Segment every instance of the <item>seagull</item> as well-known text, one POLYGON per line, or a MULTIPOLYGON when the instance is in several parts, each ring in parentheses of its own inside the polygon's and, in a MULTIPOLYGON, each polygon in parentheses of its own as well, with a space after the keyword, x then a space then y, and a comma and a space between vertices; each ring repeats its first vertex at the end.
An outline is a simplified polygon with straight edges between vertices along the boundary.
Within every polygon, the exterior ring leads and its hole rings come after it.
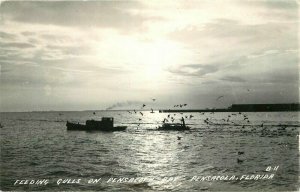
POLYGON ((244 154, 244 152, 242 151, 238 151, 238 155, 244 154))
POLYGON ((151 112, 149 113, 154 113, 153 109, 151 107, 151 112))
POLYGON ((93 112, 94 115, 97 113, 93 112))
POLYGON ((141 112, 140 113, 143 117, 143 113, 141 112))
POLYGON ((147 105, 143 104, 142 108, 146 106, 147 105))
POLYGON ((190 115, 190 118, 195 117, 192 115, 190 115))
POLYGON ((223 94, 222 96, 220 96, 215 100, 218 100, 222 98, 223 96, 224 98, 223 94))
POLYGON ((183 104, 183 106, 187 106, 187 104, 183 104))
POLYGON ((132 114, 129 110, 128 113, 132 114))
POLYGON ((154 98, 152 99, 153 103, 156 99, 154 98))
POLYGON ((177 136, 177 140, 181 140, 182 137, 177 136))
POLYGON ((237 163, 242 163, 244 161, 238 158, 237 161, 237 163))
POLYGON ((133 109, 134 113, 136 113, 135 109, 134 111, 133 109))
POLYGON ((139 118, 139 122, 140 121, 143 119, 139 118))

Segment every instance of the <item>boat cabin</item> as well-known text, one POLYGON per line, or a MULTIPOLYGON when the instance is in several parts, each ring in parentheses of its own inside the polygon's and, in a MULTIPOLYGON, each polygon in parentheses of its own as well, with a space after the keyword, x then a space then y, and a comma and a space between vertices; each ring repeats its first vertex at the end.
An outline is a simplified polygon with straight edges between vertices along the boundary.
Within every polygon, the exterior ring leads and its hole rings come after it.
POLYGON ((88 129, 96 129, 107 128, 105 129, 113 128, 113 118, 111 117, 104 117, 100 120, 102 121, 91 120, 87 120, 86 123, 87 130, 88 129))
POLYGON ((117 131, 122 131, 126 130, 127 127, 125 126, 115 126, 114 128, 114 121, 113 117, 102 117, 101 121, 91 120, 87 120, 85 125, 84 125, 77 123, 71 123, 67 121, 66 127, 67 125, 67 130, 74 130, 91 131, 110 131, 108 132, 117 131))

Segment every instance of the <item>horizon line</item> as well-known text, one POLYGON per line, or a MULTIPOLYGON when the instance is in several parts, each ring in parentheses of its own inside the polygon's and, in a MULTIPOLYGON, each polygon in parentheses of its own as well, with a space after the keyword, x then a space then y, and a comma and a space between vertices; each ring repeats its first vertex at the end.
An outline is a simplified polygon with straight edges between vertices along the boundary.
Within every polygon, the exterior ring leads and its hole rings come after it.
MULTIPOLYGON (((0 113, 26 113, 26 112, 30 113, 39 112, 85 112, 102 111, 134 111, 132 110, 141 111, 151 111, 151 109, 108 109, 110 110, 104 109, 99 109, 95 110, 89 109, 86 109, 82 110, 44 110, 18 111, 0 111, 0 113)), ((209 108, 201 108, 203 109, 195 108, 175 108, 174 110, 174 106, 171 110, 171 108, 168 109, 164 108, 157 109, 153 109, 153 111, 158 111, 177 110, 213 110, 226 109, 230 108, 230 106, 235 105, 271 105, 278 104, 276 105, 285 104, 296 104, 300 105, 300 103, 292 102, 294 103, 262 103, 252 104, 254 103, 248 104, 231 104, 231 105, 226 108, 215 108, 217 107, 209 108)))

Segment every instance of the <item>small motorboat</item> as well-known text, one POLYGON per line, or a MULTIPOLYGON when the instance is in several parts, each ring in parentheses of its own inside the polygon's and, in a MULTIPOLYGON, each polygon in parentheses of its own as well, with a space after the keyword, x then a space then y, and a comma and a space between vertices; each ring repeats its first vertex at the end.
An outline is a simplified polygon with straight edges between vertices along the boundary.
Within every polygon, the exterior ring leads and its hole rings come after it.
POLYGON ((185 124, 184 118, 181 119, 182 123, 163 123, 163 125, 162 126, 158 128, 158 130, 169 131, 182 131, 189 130, 191 129, 187 126, 185 124))

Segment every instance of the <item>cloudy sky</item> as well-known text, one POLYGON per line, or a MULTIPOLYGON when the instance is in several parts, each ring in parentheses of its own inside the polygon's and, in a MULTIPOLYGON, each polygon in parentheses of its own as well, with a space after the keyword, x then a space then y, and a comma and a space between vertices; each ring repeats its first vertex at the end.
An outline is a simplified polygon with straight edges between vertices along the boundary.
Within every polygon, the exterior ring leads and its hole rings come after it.
POLYGON ((0 8, 0 111, 63 110, 73 110, 102 109, 112 106, 116 108, 130 108, 137 104, 151 102, 151 98, 156 98, 154 108, 167 108, 179 103, 188 103, 190 108, 227 107, 233 103, 282 103, 299 101, 299 63, 298 58, 299 0, 208 0, 186 1, 144 1, 56 1, 50 2, 18 1, 2 1, 0 8), (225 97, 217 99, 221 94, 225 97))

